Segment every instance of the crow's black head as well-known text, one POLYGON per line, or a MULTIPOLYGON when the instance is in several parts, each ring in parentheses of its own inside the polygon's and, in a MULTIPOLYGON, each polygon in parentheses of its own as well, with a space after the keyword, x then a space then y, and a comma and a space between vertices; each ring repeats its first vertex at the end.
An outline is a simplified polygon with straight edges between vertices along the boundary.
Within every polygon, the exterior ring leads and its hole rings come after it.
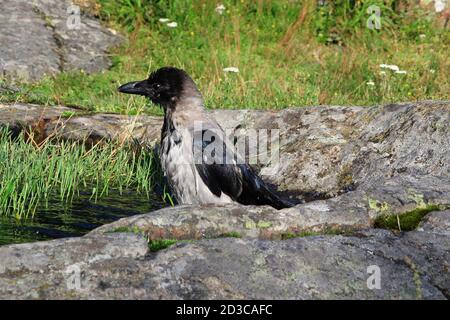
POLYGON ((145 96, 150 99, 153 103, 158 104, 165 108, 169 106, 175 105, 180 98, 185 88, 188 83, 193 83, 192 79, 187 74, 185 71, 172 67, 163 67, 151 73, 148 79, 141 81, 130 82, 119 87, 118 91, 123 93, 134 94, 145 96))

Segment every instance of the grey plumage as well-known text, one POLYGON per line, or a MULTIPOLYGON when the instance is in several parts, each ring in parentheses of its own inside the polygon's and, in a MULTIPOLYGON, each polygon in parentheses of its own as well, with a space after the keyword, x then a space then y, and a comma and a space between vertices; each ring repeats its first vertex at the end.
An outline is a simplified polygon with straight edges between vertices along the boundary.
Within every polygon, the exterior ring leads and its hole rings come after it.
POLYGON ((155 103, 163 107, 165 115, 161 136, 161 145, 160 154, 162 167, 172 190, 178 202, 182 204, 227 203, 235 201, 244 204, 270 205, 278 209, 293 206, 270 189, 262 179, 258 177, 248 165, 237 160, 239 155, 234 154, 234 149, 224 137, 223 130, 219 125, 204 108, 202 96, 192 79, 182 70, 170 67, 165 67, 153 72, 146 80, 128 83, 119 88, 120 92, 143 95, 149 98, 155 103), (223 146, 228 162, 223 158, 213 157, 205 151, 212 141, 205 141, 204 136, 205 132, 215 132, 220 134, 214 135, 214 144, 223 146))

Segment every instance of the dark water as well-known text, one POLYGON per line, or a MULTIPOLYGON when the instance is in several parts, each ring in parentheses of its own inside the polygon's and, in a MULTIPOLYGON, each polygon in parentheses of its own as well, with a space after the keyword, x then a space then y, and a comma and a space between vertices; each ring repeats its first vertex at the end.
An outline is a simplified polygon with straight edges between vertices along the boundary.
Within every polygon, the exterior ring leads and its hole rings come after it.
POLYGON ((0 217, 0 245, 46 240, 59 238, 80 236, 101 225, 112 222, 121 218, 133 215, 145 213, 161 208, 164 204, 159 196, 154 195, 149 199, 145 196, 131 193, 115 194, 111 194, 95 201, 87 194, 83 194, 76 198, 71 205, 64 205, 58 200, 49 201, 48 206, 41 206, 37 211, 33 217, 25 218, 18 220, 14 217, 0 217))

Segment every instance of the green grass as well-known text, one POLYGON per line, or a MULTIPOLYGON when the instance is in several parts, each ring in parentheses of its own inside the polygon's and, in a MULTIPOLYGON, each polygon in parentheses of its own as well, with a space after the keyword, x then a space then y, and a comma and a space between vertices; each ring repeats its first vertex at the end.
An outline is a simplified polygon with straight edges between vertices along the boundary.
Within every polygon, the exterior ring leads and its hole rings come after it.
POLYGON ((142 113, 161 114, 161 110, 139 97, 119 94, 115 88, 127 81, 145 78, 150 70, 169 65, 183 68, 195 79, 204 95, 208 108, 277 108, 320 104, 365 105, 426 99, 448 99, 450 90, 449 31, 443 29, 431 10, 425 10, 401 1, 329 1, 327 6, 317 8, 315 0, 297 1, 221 1, 227 9, 221 16, 215 10, 217 1, 212 1, 100 0, 98 13, 105 23, 120 30, 128 39, 126 44, 112 52, 113 66, 110 70, 89 76, 81 71, 64 73, 52 78, 46 78, 34 84, 19 84, 20 91, 3 93, 0 97, 0 101, 18 101, 51 104, 77 105, 89 110, 108 111, 130 114, 142 113), (370 4, 378 4, 382 11, 382 30, 371 30, 366 27, 367 9, 370 4), (379 68, 379 64, 395 64, 408 73, 400 74, 379 68), (170 28, 157 20, 167 18, 178 23, 178 27, 170 28), (223 73, 223 67, 238 66, 240 73, 223 73))
POLYGON ((424 217, 430 212, 435 211, 441 210, 441 207, 437 205, 428 205, 425 207, 420 207, 408 212, 397 215, 382 215, 376 218, 374 222, 374 227, 398 231, 408 231, 415 230, 424 217))
POLYGON ((149 243, 149 248, 151 252, 156 252, 167 248, 177 243, 180 240, 172 239, 161 239, 157 240, 150 240, 149 243))
POLYGON ((225 234, 220 235, 220 237, 227 238, 242 238, 242 236, 239 232, 235 231, 230 231, 232 232, 223 233, 225 234))
POLYGON ((148 197, 153 190, 154 185, 162 180, 158 162, 152 153, 139 150, 118 143, 98 144, 89 149, 82 143, 46 140, 38 145, 30 137, 26 138, 23 133, 17 138, 12 138, 7 129, 3 127, 0 131, 0 193, 0 215, 13 215, 19 219, 34 213, 38 205, 46 202, 50 197, 57 198, 63 203, 69 203, 82 191, 91 193, 91 198, 96 200, 107 195, 112 190, 121 193, 126 190, 131 190, 148 197))
POLYGON ((132 233, 144 236, 148 241, 148 246, 150 251, 152 252, 156 252, 167 248, 179 242, 191 242, 191 240, 187 240, 167 239, 158 239, 152 240, 148 239, 148 236, 145 231, 141 230, 137 227, 129 227, 125 226, 123 227, 119 227, 109 232, 110 233, 132 233))

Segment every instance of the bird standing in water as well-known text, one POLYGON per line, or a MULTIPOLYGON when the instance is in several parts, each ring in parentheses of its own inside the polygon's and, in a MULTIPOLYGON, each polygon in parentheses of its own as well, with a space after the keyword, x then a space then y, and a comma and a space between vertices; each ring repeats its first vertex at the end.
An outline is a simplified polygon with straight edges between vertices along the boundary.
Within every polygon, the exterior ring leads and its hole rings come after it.
POLYGON ((279 196, 253 171, 249 165, 240 160, 239 156, 225 137, 224 131, 205 109, 202 96, 195 83, 185 71, 172 67, 163 67, 150 74, 149 78, 145 80, 132 82, 123 85, 118 88, 119 92, 144 96, 164 109, 164 122, 161 134, 161 142, 160 155, 162 167, 178 203, 183 204, 228 203, 236 202, 246 205, 269 205, 278 209, 289 207, 293 205, 279 196), (205 152, 212 147, 211 143, 221 151, 205 152), (205 136, 210 136, 209 142, 205 140, 205 136))

